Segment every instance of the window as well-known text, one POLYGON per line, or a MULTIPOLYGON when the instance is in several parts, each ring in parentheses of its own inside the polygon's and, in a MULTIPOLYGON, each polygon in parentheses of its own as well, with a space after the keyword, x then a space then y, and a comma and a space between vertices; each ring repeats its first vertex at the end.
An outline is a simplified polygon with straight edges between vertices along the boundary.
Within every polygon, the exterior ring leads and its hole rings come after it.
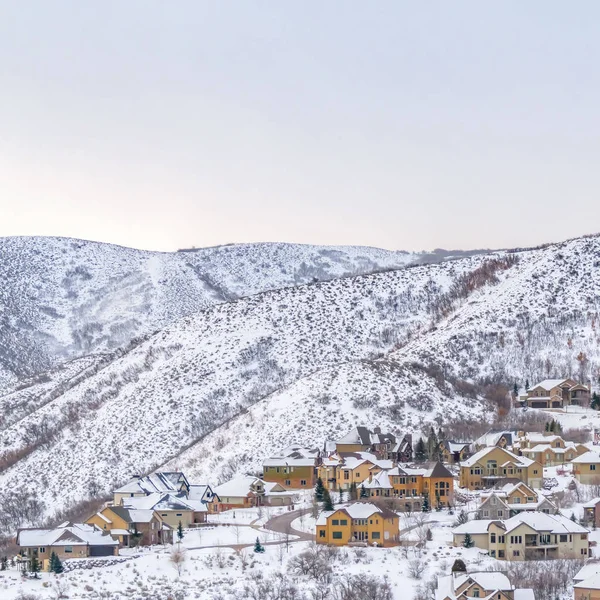
POLYGON ((505 558, 505 551, 503 550, 499 550, 498 553, 498 558, 505 558))
POLYGON ((182 513, 176 513, 177 518, 178 517, 181 517, 182 515, 182 513))
POLYGON ((361 478, 360 477, 360 473, 358 472, 356 472, 355 477, 357 479, 361 478))
POLYGON ((161 513, 162 518, 163 517, 167 517, 168 516, 167 513, 161 513))
POLYGON ((587 534, 581 534, 580 537, 581 540, 586 540, 587 538, 587 534))
POLYGON ((347 480, 350 478, 350 472, 346 470, 344 472, 344 479, 347 480))
POLYGON ((39 549, 39 553, 42 554, 44 554, 46 552, 46 548, 44 547, 40 547, 39 549))
POLYGON ((380 532, 372 532, 371 539, 380 539, 380 532))
POLYGON ((519 504, 521 503, 521 499, 520 497, 516 497, 513 499, 513 503, 515 504, 519 504))
POLYGON ((340 519, 340 525, 342 526, 346 526, 348 525, 348 521, 346 519, 342 519, 341 521, 340 519))
POLYGON ((155 524, 157 524, 153 521, 151 524, 151 529, 154 530, 155 528, 155 524))
POLYGON ((561 534, 559 540, 562 543, 564 543, 568 541, 567 535, 565 534, 561 534))
POLYGON ((492 506, 496 506, 497 502, 497 498, 494 496, 492 496, 490 500, 490 502, 492 506))
POLYGON ((534 475, 537 475, 538 474, 538 470, 534 469, 533 472, 534 475))
POLYGON ((489 517, 489 512, 488 510, 484 510, 483 512, 483 516, 485 517, 489 517))
POLYGON ((495 533, 491 533, 490 536, 490 543, 496 543, 496 535, 495 533))
POLYGON ((596 469, 596 465, 595 464, 591 464, 590 466, 590 470, 593 471, 597 470, 596 469))
POLYGON ((504 517, 503 516, 503 510, 498 510, 497 513, 498 518, 504 517))
POLYGON ((549 534, 544 534, 540 535, 540 544, 543 545, 549 545, 551 542, 551 535, 549 534))
POLYGON ((301 486, 305 486, 307 485, 307 481, 305 480, 301 480, 300 482, 301 486))
POLYGON ((534 498, 529 496, 527 497, 527 501, 528 503, 532 503, 534 502, 534 498))
POLYGON ((371 524, 373 524, 373 520, 371 518, 370 523, 371 524))
POLYGON ((473 597, 475 598, 479 598, 480 596, 480 590, 477 588, 476 587, 473 591, 473 597))
POLYGON ((332 525, 335 526, 339 526, 339 519, 333 519, 332 521, 332 525))
POLYGON ((583 555, 587 555, 587 548, 581 548, 581 554, 583 555))
POLYGON ((494 558, 496 557, 496 550, 491 550, 490 552, 490 556, 494 558))
POLYGON ((510 536, 510 544, 522 544, 522 536, 510 536))
POLYGON ((513 553, 513 557, 519 557, 520 555, 520 551, 518 550, 514 550, 513 553))
POLYGON ((72 553, 73 551, 73 550, 72 546, 65 546, 64 551, 66 553, 72 553))
POLYGON ((338 531, 334 531, 332 534, 332 538, 335 539, 342 539, 342 532, 338 531))
POLYGON ((326 533, 325 530, 321 529, 319 532, 319 536, 320 538, 324 538, 326 533))
POLYGON ((289 480, 285 480, 285 485, 289 487, 291 485, 291 481, 289 480))

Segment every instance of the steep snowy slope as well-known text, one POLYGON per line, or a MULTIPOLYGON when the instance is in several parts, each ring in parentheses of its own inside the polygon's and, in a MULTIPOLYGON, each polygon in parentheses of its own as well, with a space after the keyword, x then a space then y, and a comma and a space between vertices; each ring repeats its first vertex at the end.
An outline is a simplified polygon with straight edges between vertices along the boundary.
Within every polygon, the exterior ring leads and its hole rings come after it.
POLYGON ((272 289, 401 267, 415 259, 416 255, 372 248, 307 246, 290 244, 259 244, 226 246, 174 253, 145 252, 111 245, 64 238, 0 238, 0 393, 5 392, 20 379, 32 376, 65 360, 91 352, 122 347, 133 339, 161 329, 178 319, 208 306, 272 289))
MULTIPOLYGON (((60 377, 60 394, 39 402, 39 408, 24 417, 21 396, 13 394, 3 407, 10 415, 12 398, 20 420, 9 419, 0 433, 0 468, 0 488, 22 498, 34 490, 49 512, 86 496, 89 491, 107 490, 136 472, 145 472, 178 455, 183 449, 261 399, 327 367, 336 368, 351 361, 374 358, 404 343, 429 325, 435 303, 461 276, 477 267, 485 258, 475 257, 455 263, 419 267, 273 291, 212 307, 184 318, 106 365, 92 365, 81 382, 70 386, 60 377)), ((47 381, 27 389, 32 396, 48 398, 47 381)))

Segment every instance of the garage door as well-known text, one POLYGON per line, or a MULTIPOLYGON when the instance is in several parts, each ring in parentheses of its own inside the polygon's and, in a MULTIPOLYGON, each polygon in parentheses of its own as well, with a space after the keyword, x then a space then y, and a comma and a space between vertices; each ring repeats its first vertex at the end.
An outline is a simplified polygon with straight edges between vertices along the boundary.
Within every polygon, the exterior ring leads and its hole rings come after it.
POLYGON ((539 402, 532 401, 531 403, 531 407, 534 408, 546 408, 546 402, 542 402, 538 401, 539 402))
POLYGON ((90 546, 90 556, 94 557, 105 556, 112 556, 114 553, 114 546, 90 546))

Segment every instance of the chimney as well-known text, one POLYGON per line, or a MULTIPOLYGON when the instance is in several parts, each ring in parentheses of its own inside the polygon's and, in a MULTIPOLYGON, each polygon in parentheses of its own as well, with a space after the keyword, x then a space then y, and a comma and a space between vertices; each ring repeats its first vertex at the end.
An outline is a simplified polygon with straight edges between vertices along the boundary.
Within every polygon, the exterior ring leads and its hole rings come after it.
POLYGON ((377 434, 381 434, 381 428, 379 427, 375 427, 374 429, 374 433, 377 434))

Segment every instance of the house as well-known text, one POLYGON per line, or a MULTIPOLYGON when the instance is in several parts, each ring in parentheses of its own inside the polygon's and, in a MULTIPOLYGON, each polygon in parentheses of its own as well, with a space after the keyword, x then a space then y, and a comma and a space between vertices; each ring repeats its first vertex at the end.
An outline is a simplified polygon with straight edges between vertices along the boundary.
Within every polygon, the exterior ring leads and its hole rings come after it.
POLYGON ((266 459, 263 463, 263 480, 267 482, 272 482, 277 483, 287 489, 307 489, 315 486, 317 475, 317 469, 321 460, 321 453, 319 449, 306 449, 299 446, 291 446, 279 452, 276 456, 266 459))
POLYGON ((590 392, 590 388, 571 379, 547 379, 529 388, 523 404, 531 408, 563 408, 572 405, 586 406, 589 402, 590 392))
MULTIPOLYGON (((400 454, 410 452, 406 446, 406 436, 400 444, 394 435, 387 433, 382 433, 380 428, 376 426, 372 432, 365 427, 359 426, 350 431, 350 432, 335 442, 337 453, 371 452, 379 459, 390 459, 393 451, 400 454)), ((411 460, 412 458, 412 439, 409 435, 410 446, 411 460)))
POLYGON ((87 519, 86 524, 94 526, 109 533, 112 537, 117 539, 120 545, 126 547, 145 546, 157 544, 173 544, 173 528, 163 521, 154 510, 148 509, 143 510, 123 507, 124 506, 107 506, 87 519))
POLYGON ((528 588, 515 589, 504 572, 483 572, 465 573, 459 572, 446 576, 438 577, 435 600, 465 600, 469 598, 482 598, 497 600, 535 600, 534 591, 528 588))
POLYGON ((92 525, 66 522, 55 528, 38 528, 18 529, 16 543, 22 556, 28 561, 35 555, 40 562, 42 570, 48 571, 51 556, 54 552, 61 560, 94 557, 101 557, 118 555, 119 542, 108 533, 92 525))
POLYGON ((364 543, 386 547, 399 545, 399 516, 390 510, 368 503, 355 502, 344 508, 322 512, 319 516, 316 523, 316 543, 336 545, 345 545, 353 543, 364 543))
POLYGON ((460 463, 460 486, 470 490, 474 490, 490 488, 507 479, 516 479, 525 483, 531 488, 540 488, 543 476, 543 468, 538 462, 523 456, 518 456, 503 448, 496 446, 484 448, 466 460, 460 463))
POLYGON ((180 472, 159 472, 144 476, 135 476, 123 486, 113 492, 113 505, 120 505, 123 498, 141 497, 156 493, 167 493, 188 495, 190 486, 184 474, 180 472))
POLYGON ((413 443, 411 434, 405 434, 392 448, 387 458, 389 458, 396 462, 403 463, 407 463, 412 462, 414 458, 413 451, 413 443))
POLYGON ((194 484, 189 485, 189 491, 187 496, 188 500, 198 501, 208 505, 213 500, 214 492, 210 485, 202 484, 204 485, 194 484))
POLYGON ((551 515, 538 512, 522 512, 506 520, 474 520, 459 526, 453 530, 453 542, 455 547, 464 545, 465 534, 469 534, 476 547, 487 550, 492 557, 504 560, 523 560, 528 559, 537 560, 563 558, 587 558, 589 554, 589 531, 582 526, 559 514, 551 515))
POLYGON ((600 574, 597 574, 574 584, 574 600, 600 600, 600 574))
POLYGON ((536 511, 548 514, 554 514, 558 512, 556 505, 543 495, 539 494, 523 482, 518 482, 514 483, 507 483, 498 489, 494 489, 490 492, 481 494, 481 503, 477 512, 478 519, 483 519, 500 520, 512 517, 518 513, 524 511, 532 512, 536 511))
POLYGON ((360 495, 365 494, 369 497, 397 500, 397 509, 407 511, 421 510, 424 496, 428 497, 432 506, 445 506, 453 504, 454 484, 454 477, 445 466, 438 462, 431 462, 419 466, 399 465, 391 469, 387 469, 373 475, 358 487, 360 495))
POLYGON ((586 446, 563 440, 561 436, 553 434, 552 432, 545 432, 543 433, 525 433, 523 437, 518 439, 517 443, 513 447, 514 452, 520 454, 538 462, 544 467, 560 465, 570 462, 575 458, 588 450, 586 446))
POLYGON ((583 511, 584 509, 583 519, 586 524, 593 524, 594 527, 600 527, 600 498, 594 498, 594 499, 583 504, 583 511))
POLYGON ((394 466, 393 461, 386 459, 379 459, 373 454, 369 452, 338 452, 328 457, 323 459, 318 471, 318 475, 327 489, 332 491, 343 490, 350 490, 354 484, 357 488, 371 476, 385 469, 390 469, 394 466))
POLYGON ((491 430, 476 440, 473 444, 475 452, 478 452, 484 448, 496 446, 513 452, 513 445, 525 432, 519 431, 491 430))
POLYGON ((180 522, 184 528, 188 528, 196 524, 205 523, 207 519, 208 505, 200 501, 190 500, 182 494, 160 493, 155 493, 142 497, 124 498, 121 505, 127 509, 149 511, 156 513, 162 522, 167 524, 173 529, 177 529, 180 522))
POLYGON ((462 461, 467 459, 471 454, 470 450, 471 446, 471 442, 458 442, 447 440, 440 442, 440 452, 443 463, 450 464, 457 464, 462 461))
POLYGON ((571 460, 571 464, 573 465, 573 475, 581 484, 591 484, 600 483, 600 455, 593 451, 589 451, 571 460))
POLYGON ((286 490, 280 483, 266 482, 255 476, 239 476, 214 488, 214 495, 213 500, 209 505, 209 512, 216 513, 232 509, 239 509, 265 505, 274 506, 292 505, 296 493, 286 490))

